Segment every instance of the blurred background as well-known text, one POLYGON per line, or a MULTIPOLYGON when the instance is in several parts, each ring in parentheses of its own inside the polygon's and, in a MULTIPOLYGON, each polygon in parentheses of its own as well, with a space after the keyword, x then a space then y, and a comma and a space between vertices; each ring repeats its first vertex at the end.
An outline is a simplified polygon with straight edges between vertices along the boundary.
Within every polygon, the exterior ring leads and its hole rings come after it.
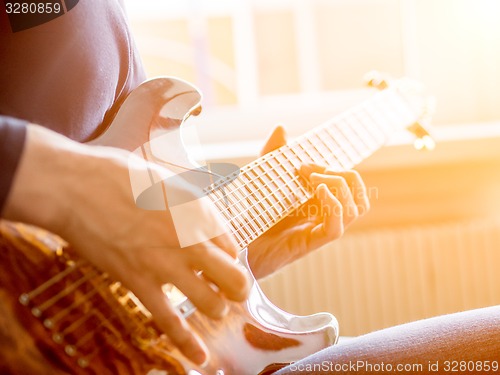
POLYGON ((343 238, 261 282, 268 296, 279 306, 290 312, 301 314, 330 310, 339 320, 342 335, 355 335, 396 324, 440 314, 500 303, 500 173, 500 2, 496 0, 138 0, 125 0, 137 44, 149 76, 170 75, 186 79, 200 88, 204 95, 202 114, 193 120, 208 160, 232 162, 242 166, 257 156, 264 139, 276 124, 284 124, 291 139, 320 124, 372 94, 363 81, 364 74, 374 69, 397 77, 406 76, 418 80, 437 101, 431 129, 438 146, 431 153, 413 150, 411 135, 405 132, 395 134, 387 146, 357 167, 369 187, 372 210, 347 231, 343 238))

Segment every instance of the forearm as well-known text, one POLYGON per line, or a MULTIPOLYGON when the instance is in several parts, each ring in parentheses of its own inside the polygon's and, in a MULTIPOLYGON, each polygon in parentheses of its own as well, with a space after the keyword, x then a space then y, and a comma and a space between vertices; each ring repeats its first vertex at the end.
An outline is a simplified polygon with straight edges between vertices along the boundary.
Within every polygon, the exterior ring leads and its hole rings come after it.
POLYGON ((91 148, 70 140, 65 137, 36 125, 28 125, 25 143, 9 193, 6 200, 2 216, 7 219, 37 225, 61 235, 68 222, 68 216, 77 207, 70 207, 76 198, 75 193, 78 189, 78 185, 83 183, 81 176, 85 176, 84 172, 78 169, 83 168, 89 169, 98 162, 91 148), (85 157, 85 163, 81 162, 85 157))

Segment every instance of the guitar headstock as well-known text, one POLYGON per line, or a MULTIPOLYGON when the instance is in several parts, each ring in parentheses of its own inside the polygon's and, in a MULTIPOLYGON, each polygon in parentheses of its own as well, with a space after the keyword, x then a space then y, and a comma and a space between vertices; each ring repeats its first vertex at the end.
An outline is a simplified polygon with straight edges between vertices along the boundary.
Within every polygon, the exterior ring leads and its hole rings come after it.
POLYGON ((435 109, 435 98, 425 95, 423 86, 420 82, 407 78, 403 78, 395 80, 386 75, 376 71, 371 71, 365 77, 368 86, 381 90, 389 89, 390 88, 396 90, 404 98, 406 103, 411 109, 415 115, 416 121, 407 128, 412 133, 416 136, 414 143, 415 148, 419 150, 431 150, 435 148, 435 143, 428 129, 432 115, 435 109))

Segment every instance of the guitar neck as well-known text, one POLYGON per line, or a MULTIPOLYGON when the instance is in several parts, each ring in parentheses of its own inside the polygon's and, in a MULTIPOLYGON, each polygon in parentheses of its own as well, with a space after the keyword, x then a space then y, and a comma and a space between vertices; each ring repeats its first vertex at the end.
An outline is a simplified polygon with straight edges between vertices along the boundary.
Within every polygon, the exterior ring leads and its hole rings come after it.
POLYGON ((242 168, 238 176, 229 183, 211 186, 208 194, 233 232, 242 249, 297 208, 311 198, 312 194, 306 183, 296 172, 303 163, 312 163, 327 166, 333 170, 340 171, 351 169, 382 146, 396 130, 409 126, 417 120, 411 108, 397 90, 387 89, 376 94, 370 99, 307 133, 291 143, 263 156, 242 168))

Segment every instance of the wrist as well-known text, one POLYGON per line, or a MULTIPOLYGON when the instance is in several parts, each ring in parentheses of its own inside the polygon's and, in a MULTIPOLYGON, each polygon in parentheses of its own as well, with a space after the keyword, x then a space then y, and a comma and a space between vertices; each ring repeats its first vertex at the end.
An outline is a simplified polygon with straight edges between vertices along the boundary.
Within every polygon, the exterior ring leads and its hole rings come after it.
POLYGON ((32 224, 62 235, 70 213, 74 208, 70 206, 72 201, 71 192, 72 185, 80 183, 75 175, 82 155, 87 147, 56 133, 36 125, 28 125, 25 146, 6 203, 3 215, 6 219, 32 224))

